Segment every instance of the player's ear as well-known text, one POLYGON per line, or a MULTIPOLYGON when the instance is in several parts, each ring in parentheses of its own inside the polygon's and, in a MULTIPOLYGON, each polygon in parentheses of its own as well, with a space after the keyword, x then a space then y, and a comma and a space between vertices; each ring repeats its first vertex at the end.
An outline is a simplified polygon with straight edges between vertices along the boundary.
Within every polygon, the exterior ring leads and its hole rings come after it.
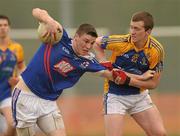
POLYGON ((153 29, 149 29, 145 31, 147 32, 146 33, 149 35, 151 34, 152 30, 153 29))
POLYGON ((80 36, 76 33, 74 36, 74 40, 77 40, 79 37, 80 36))

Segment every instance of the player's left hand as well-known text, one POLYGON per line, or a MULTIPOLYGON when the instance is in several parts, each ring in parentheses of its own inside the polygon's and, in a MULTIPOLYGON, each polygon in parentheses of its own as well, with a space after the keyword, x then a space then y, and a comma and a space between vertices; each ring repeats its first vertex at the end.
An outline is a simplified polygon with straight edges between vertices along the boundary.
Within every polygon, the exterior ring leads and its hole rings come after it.
POLYGON ((156 73, 156 72, 152 70, 149 70, 147 71, 141 75, 141 79, 142 78, 141 80, 146 80, 153 78, 155 73, 156 73))
POLYGON ((120 70, 114 70, 112 71, 114 82, 117 84, 121 84, 121 85, 125 84, 128 85, 130 81, 130 77, 128 77, 126 73, 124 71, 120 70))
POLYGON ((10 77, 8 81, 8 83, 9 83, 11 87, 13 87, 18 83, 19 79, 18 77, 10 77))

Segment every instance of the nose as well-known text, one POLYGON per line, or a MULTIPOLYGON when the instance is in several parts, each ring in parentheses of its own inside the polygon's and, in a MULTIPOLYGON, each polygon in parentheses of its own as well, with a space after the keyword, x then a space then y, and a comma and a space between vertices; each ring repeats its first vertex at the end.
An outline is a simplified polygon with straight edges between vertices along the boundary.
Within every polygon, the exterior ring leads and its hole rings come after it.
POLYGON ((131 34, 135 34, 135 30, 132 28, 131 27, 130 32, 131 34))
POLYGON ((92 45, 91 43, 87 43, 86 46, 87 49, 91 49, 92 45))

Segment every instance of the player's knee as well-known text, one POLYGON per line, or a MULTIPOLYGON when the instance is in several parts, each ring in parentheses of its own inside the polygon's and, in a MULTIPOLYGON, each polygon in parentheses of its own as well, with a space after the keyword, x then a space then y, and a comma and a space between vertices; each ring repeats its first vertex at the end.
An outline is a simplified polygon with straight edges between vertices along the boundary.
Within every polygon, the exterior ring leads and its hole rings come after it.
POLYGON ((161 130, 159 130, 157 134, 157 136, 167 136, 167 134, 165 130, 163 129, 161 130))
POLYGON ((163 128, 159 129, 155 130, 157 131, 151 132, 150 136, 167 136, 166 130, 163 128))
POLYGON ((65 129, 63 120, 61 115, 60 112, 56 111, 58 112, 55 112, 51 114, 47 115, 49 116, 44 117, 39 120, 38 121, 38 125, 41 129, 41 130, 47 134, 49 134, 58 130, 60 130, 64 131, 65 129))
POLYGON ((16 128, 17 134, 17 136, 34 136, 35 134, 34 129, 31 127, 28 127, 24 128, 16 128))

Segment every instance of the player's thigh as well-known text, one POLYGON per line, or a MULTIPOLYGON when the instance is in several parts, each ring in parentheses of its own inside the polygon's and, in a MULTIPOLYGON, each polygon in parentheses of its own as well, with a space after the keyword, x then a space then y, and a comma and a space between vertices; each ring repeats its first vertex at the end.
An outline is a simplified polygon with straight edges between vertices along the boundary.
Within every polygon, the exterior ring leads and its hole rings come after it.
POLYGON ((121 136, 123 132, 124 119, 124 115, 122 114, 107 114, 109 115, 104 115, 105 131, 106 136, 121 136))
POLYGON ((49 136, 64 136, 66 135, 65 130, 63 119, 61 114, 59 110, 55 110, 57 111, 53 111, 53 112, 48 114, 45 116, 38 118, 37 123, 39 127, 43 132, 49 136))
POLYGON ((165 131, 162 119, 160 114, 157 108, 155 107, 157 106, 154 106, 144 111, 138 113, 132 114, 132 116, 135 120, 146 132, 146 133, 150 135, 155 134, 164 134, 165 132, 165 131))
POLYGON ((5 118, 8 126, 13 126, 13 119, 12 115, 11 102, 11 98, 8 98, 4 100, 1 108, 1 112, 5 118))
POLYGON ((104 95, 104 109, 105 113, 104 118, 105 128, 105 132, 106 136, 120 136, 122 135, 122 131, 124 123, 124 116, 131 105, 129 101, 129 97, 127 98, 123 96, 109 93, 104 95))

